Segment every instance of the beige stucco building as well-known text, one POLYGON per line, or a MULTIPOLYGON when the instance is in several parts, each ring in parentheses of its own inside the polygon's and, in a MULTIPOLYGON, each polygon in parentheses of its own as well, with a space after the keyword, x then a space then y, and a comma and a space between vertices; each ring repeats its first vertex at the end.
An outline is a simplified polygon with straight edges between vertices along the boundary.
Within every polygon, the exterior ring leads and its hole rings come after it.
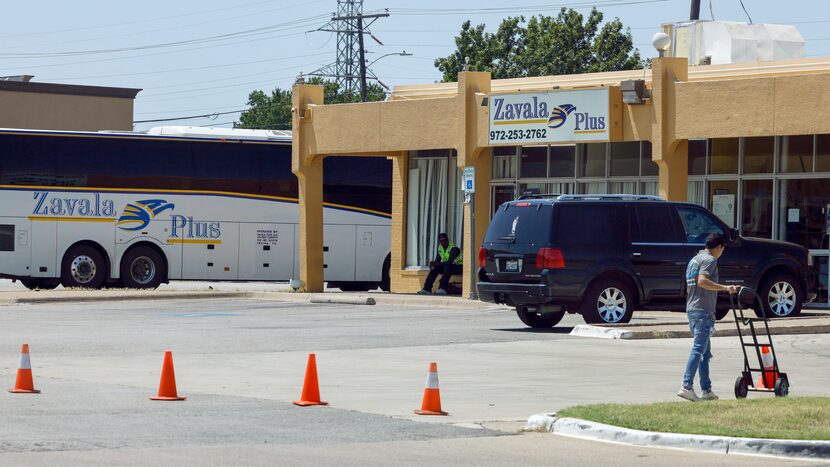
POLYGON ((121 130, 132 131, 134 100, 138 89, 44 83, 28 81, 32 76, 22 76, 7 80, 0 79, 0 128, 13 128, 90 131, 105 130, 121 130))
POLYGON ((294 89, 293 169, 300 184, 301 279, 309 292, 323 289, 322 159, 336 155, 363 155, 390 158, 393 164, 391 291, 416 292, 425 277, 424 259, 434 255, 437 230, 447 230, 463 245, 465 297, 471 288, 470 271, 476 266, 477 252, 494 207, 525 192, 658 194, 670 200, 689 200, 706 206, 744 234, 795 241, 811 249, 824 269, 825 302, 830 200, 830 82, 830 58, 689 67, 685 58, 654 58, 650 69, 580 75, 494 80, 485 72, 462 72, 457 82, 396 87, 389 101, 325 106, 322 87, 297 83, 294 89), (607 130, 600 141, 521 144, 492 144, 492 96, 607 88, 607 130), (475 167, 474 229, 470 229, 471 210, 459 192, 460 170, 475 167), (426 229, 422 226, 426 181, 439 181, 441 194, 429 204, 431 215, 442 217, 426 229), (647 92, 639 103, 625 104, 620 85, 643 79, 647 92))

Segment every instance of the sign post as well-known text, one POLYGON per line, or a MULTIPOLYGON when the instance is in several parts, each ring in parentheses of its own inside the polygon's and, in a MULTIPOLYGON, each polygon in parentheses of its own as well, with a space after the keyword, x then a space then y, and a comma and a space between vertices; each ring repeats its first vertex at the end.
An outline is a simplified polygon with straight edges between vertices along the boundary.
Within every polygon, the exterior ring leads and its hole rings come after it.
POLYGON ((474 200, 475 186, 475 167, 465 167, 463 173, 463 178, 462 189, 465 194, 465 204, 469 204, 470 218, 471 241, 474 247, 471 250, 473 254, 467 261, 471 261, 470 266, 470 274, 469 299, 474 301, 477 297, 476 282, 475 283, 476 273, 476 263, 472 262, 475 256, 475 204, 474 200))

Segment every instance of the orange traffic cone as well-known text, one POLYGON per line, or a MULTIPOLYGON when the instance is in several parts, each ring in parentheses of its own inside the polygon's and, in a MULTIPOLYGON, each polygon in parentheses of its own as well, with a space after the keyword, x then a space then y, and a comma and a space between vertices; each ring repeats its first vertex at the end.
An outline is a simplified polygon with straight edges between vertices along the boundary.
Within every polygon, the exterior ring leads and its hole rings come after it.
POLYGON ((414 410, 414 413, 420 415, 448 415, 448 413, 441 410, 439 384, 437 372, 437 362, 430 362, 428 375, 426 383, 422 402, 422 406, 420 410, 414 410))
POLYGON ((154 397, 150 397, 150 400, 173 401, 181 401, 186 400, 186 397, 178 397, 177 392, 172 355, 172 351, 165 351, 162 371, 158 395, 154 397))
POLYGON ((39 393, 42 391, 34 389, 29 352, 29 345, 24 343, 22 346, 19 364, 14 388, 9 390, 10 393, 39 393))
POLYGON ((313 353, 309 354, 304 382, 301 397, 301 399, 293 402, 296 405, 301 406, 324 405, 328 405, 328 402, 321 402, 320 397, 316 364, 316 357, 313 353))
POLYGON ((762 366, 766 371, 762 372, 757 384, 758 387, 770 389, 774 389, 776 380, 778 379, 778 375, 775 369, 773 358, 769 347, 765 346, 761 347, 762 366))

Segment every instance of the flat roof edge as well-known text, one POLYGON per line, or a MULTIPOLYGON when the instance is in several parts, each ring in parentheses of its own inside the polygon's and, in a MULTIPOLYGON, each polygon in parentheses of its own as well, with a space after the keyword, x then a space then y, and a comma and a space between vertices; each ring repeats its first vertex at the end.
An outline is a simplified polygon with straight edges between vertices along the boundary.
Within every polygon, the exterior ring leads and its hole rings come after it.
POLYGON ((39 93, 105 97, 135 99, 136 95, 143 89, 109 87, 48 83, 8 81, 0 81, 0 91, 39 93))

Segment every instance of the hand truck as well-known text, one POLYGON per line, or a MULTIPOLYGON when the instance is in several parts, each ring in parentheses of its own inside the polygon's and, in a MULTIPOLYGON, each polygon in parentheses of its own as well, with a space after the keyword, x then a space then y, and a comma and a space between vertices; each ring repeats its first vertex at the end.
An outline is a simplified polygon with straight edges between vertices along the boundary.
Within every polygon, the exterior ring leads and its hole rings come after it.
POLYGON ((730 294, 730 302, 744 358, 744 369, 741 376, 735 381, 735 396, 739 399, 747 397, 748 391, 773 393, 780 398, 788 395, 790 385, 786 373, 780 373, 778 361, 772 341, 766 311, 760 298, 753 290, 747 287, 740 287, 736 294, 730 294), (762 312, 763 317, 748 317, 744 315, 741 297, 744 294, 751 294, 754 302, 762 312), (751 368, 749 361, 748 348, 753 350, 759 364, 758 368, 751 368), (764 365, 763 354, 771 353, 772 365, 764 365), (757 387, 753 381, 752 372, 760 373, 761 378, 757 387), (766 338, 765 340, 759 341, 757 331, 764 330, 766 338), (756 327, 757 322, 763 322, 763 328, 756 327), (774 381, 773 387, 768 387, 770 381, 774 381), (747 328, 749 332, 745 339, 747 328), (764 347, 769 348, 765 352, 764 347))

